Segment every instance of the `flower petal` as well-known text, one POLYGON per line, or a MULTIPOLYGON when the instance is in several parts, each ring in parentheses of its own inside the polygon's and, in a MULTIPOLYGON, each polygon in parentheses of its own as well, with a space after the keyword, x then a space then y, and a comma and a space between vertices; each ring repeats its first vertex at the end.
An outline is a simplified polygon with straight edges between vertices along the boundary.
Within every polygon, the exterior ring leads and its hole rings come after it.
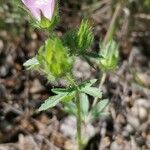
POLYGON ((31 14, 39 21, 41 20, 41 13, 39 7, 38 9, 35 2, 37 1, 33 0, 22 0, 22 1, 26 7, 30 10, 31 14))
POLYGON ((53 14, 55 6, 55 0, 40 0, 36 1, 37 8, 38 7, 41 11, 44 16, 45 17, 50 20, 52 19, 53 14))

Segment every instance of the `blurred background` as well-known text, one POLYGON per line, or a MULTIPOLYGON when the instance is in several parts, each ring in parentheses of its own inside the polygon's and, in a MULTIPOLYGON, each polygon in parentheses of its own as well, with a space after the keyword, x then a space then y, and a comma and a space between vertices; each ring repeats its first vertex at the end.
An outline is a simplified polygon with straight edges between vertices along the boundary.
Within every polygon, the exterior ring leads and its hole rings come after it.
MULTIPOLYGON (((32 27, 29 21, 29 16, 16 4, 20 1, 0 0, 0 150, 76 150, 74 138, 75 138, 75 118, 62 111, 61 105, 44 112, 37 112, 38 107, 48 96, 52 95, 51 87, 63 87, 65 84, 63 80, 56 83, 47 83, 46 79, 38 73, 25 70, 23 63, 28 59, 34 56, 42 43, 47 38, 48 33, 40 31, 32 27)), ((110 102, 108 108, 110 115, 106 117, 98 119, 94 123, 89 125, 87 132, 89 140, 85 150, 150 150, 150 59, 150 0, 128 0, 118 18, 114 39, 120 44, 120 59, 117 71, 109 75, 103 87, 104 95, 109 98, 110 102)), ((59 36, 62 36, 67 30, 79 26, 82 18, 88 18, 93 26, 93 30, 95 38, 92 50, 98 53, 99 49, 99 41, 103 39, 109 26, 116 4, 120 0, 64 0, 59 2, 60 8, 60 23, 55 30, 59 36)), ((95 76, 95 71, 86 63, 82 60, 78 59, 75 66, 75 74, 78 78, 89 79, 95 76)))

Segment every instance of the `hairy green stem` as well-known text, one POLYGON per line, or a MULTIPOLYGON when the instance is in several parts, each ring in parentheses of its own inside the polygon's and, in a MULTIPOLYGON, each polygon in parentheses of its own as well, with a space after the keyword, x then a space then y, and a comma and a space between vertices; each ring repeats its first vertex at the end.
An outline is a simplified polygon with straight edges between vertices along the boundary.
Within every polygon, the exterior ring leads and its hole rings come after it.
MULTIPOLYGON (((106 73, 104 72, 102 75, 100 83, 98 88, 99 88, 100 91, 101 89, 101 88, 105 81, 106 77, 106 73)), ((94 100, 93 105, 92 103, 92 107, 93 107, 97 104, 98 98, 99 97, 95 97, 94 100)))
MULTIPOLYGON (((81 115, 81 111, 80 98, 80 94, 78 90, 78 88, 76 91, 75 104, 76 102, 77 112, 76 118, 77 122, 76 124, 77 128, 77 138, 78 150, 82 150, 82 145, 83 147, 82 143, 81 128, 82 122, 81 115)), ((67 74, 66 76, 70 84, 76 87, 78 87, 78 86, 74 80, 73 75, 71 74, 67 74)))
POLYGON ((82 150, 82 144, 81 131, 81 126, 82 122, 81 117, 81 112, 80 99, 79 91, 77 91, 76 94, 76 99, 77 113, 77 117, 76 115, 77 119, 77 136, 78 146, 78 150, 82 150))

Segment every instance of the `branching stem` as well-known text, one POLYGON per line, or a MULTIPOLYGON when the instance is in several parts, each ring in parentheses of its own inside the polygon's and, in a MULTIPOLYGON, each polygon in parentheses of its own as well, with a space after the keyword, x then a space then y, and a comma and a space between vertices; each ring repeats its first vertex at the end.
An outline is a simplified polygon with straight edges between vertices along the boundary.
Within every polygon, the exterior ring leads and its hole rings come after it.
MULTIPOLYGON (((82 122, 81 115, 81 110, 80 97, 80 93, 77 88, 76 93, 75 102, 77 110, 76 118, 77 122, 76 120, 77 124, 76 122, 77 130, 77 138, 78 150, 83 150, 82 138, 81 131, 82 122)), ((68 80, 68 81, 72 86, 77 87, 78 87, 78 86, 74 80, 73 75, 71 74, 67 74, 67 76, 66 76, 68 80)))

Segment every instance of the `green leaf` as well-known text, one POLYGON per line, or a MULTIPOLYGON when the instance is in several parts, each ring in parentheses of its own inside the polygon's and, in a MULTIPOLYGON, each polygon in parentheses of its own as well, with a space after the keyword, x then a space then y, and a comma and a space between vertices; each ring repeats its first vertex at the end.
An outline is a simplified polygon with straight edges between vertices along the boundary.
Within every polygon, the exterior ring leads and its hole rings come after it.
POLYGON ((119 47, 117 43, 113 40, 109 41, 107 44, 103 43, 99 46, 101 47, 100 55, 103 57, 99 59, 99 65, 100 69, 104 70, 105 71, 114 71, 116 69, 119 58, 119 47))
POLYGON ((79 85, 79 88, 83 88, 92 86, 97 80, 98 79, 90 79, 92 80, 85 81, 79 85))
MULTIPOLYGON (((76 91, 76 87, 70 87, 68 88, 55 88, 51 90, 53 93, 58 94, 69 93, 75 91, 76 91)), ((78 86, 79 88, 83 88, 92 86, 97 80, 98 79, 94 79, 86 81, 85 81, 78 86)))
POLYGON ((63 44, 69 48, 70 52, 71 55, 76 53, 78 49, 76 41, 77 30, 75 29, 73 29, 73 30, 66 32, 62 38, 62 40, 63 44))
POLYGON ((102 114, 104 110, 107 106, 109 102, 109 100, 108 99, 104 99, 104 100, 99 101, 97 105, 92 109, 92 114, 94 117, 95 118, 102 116, 102 114))
POLYGON ((28 68, 26 69, 31 69, 38 66, 39 64, 39 63, 36 57, 34 57, 26 61, 23 65, 24 66, 28 68))
POLYGON ((40 107, 39 110, 40 111, 46 110, 55 106, 61 101, 65 98, 66 98, 66 97, 68 93, 64 93, 66 94, 61 94, 54 96, 50 97, 46 100, 45 101, 40 107))
POLYGON ((95 97, 101 98, 102 97, 102 93, 98 88, 92 87, 84 87, 86 88, 81 88, 80 91, 87 94, 92 96, 95 97))
POLYGON ((76 105, 72 102, 68 102, 70 103, 66 103, 64 106, 65 111, 70 114, 76 116, 77 112, 77 110, 76 105))
POLYGON ((74 98, 75 96, 75 91, 71 92, 70 92, 63 98, 62 102, 68 102, 74 98))
POLYGON ((68 93, 66 96, 66 98, 65 96, 63 102, 67 102, 71 100, 72 100, 75 95, 75 88, 71 88, 73 87, 69 88, 65 88, 67 89, 63 88, 56 88, 51 90, 56 94, 63 94, 68 93))
POLYGON ((74 88, 55 88, 51 90, 53 93, 58 94, 66 93, 70 92, 74 90, 74 88))
POLYGON ((81 112, 83 113, 81 113, 83 120, 87 115, 88 117, 89 106, 89 102, 88 97, 85 93, 81 93, 80 96, 81 112))

